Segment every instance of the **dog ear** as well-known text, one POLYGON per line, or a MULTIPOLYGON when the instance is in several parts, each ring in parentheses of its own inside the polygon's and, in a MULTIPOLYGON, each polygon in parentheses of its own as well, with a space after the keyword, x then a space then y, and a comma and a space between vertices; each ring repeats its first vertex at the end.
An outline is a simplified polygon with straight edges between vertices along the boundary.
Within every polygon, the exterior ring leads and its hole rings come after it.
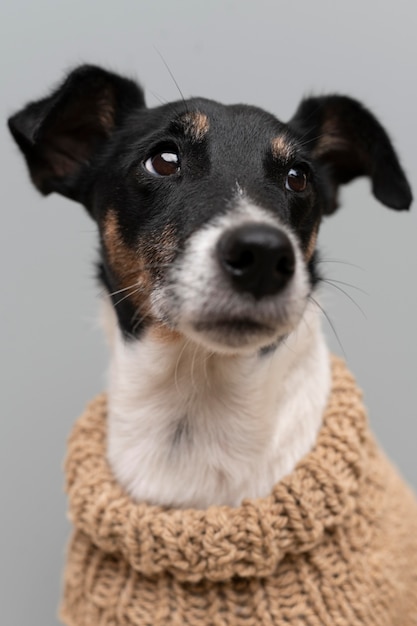
POLYGON ((94 66, 84 65, 71 72, 60 86, 47 98, 31 103, 8 120, 10 131, 25 156, 33 183, 44 195, 54 191, 75 200, 82 201, 84 176, 92 160, 114 131, 131 111, 145 106, 143 93, 137 84, 132 81, 94 66))
POLYGON ((374 196, 385 205, 396 210, 408 210, 412 201, 412 192, 387 133, 375 117, 357 101, 347 97, 334 95, 326 97, 310 98, 303 100, 295 115, 289 123, 290 127, 294 129, 313 157, 326 164, 332 184, 328 206, 324 213, 332 213, 337 207, 337 195, 339 185, 350 181, 359 176, 370 176, 374 196))

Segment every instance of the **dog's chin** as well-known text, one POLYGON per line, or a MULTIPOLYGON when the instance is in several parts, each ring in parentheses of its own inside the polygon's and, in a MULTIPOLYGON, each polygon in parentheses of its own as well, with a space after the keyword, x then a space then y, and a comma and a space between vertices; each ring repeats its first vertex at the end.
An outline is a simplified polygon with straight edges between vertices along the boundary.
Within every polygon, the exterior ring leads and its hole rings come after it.
POLYGON ((181 331, 184 335, 208 350, 217 353, 233 355, 234 354, 245 354, 252 353, 271 346, 277 343, 293 329, 293 325, 288 323, 277 323, 276 321, 262 322, 249 318, 230 318, 214 317, 195 320, 182 325, 181 331))

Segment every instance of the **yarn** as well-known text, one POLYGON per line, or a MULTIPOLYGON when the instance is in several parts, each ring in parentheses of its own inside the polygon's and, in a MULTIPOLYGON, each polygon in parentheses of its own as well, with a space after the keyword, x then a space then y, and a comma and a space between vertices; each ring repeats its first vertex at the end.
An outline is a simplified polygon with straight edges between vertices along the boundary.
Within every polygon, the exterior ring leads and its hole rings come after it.
POLYGON ((245 500, 240 507, 211 507, 206 510, 175 510, 132 501, 116 482, 106 460, 106 395, 96 397, 76 424, 69 440, 66 469, 69 515, 75 529, 68 550, 60 617, 66 626, 339 626, 417 626, 417 503, 412 493, 385 457, 371 435, 361 397, 354 380, 341 360, 332 358, 332 389, 316 445, 266 498, 245 500))

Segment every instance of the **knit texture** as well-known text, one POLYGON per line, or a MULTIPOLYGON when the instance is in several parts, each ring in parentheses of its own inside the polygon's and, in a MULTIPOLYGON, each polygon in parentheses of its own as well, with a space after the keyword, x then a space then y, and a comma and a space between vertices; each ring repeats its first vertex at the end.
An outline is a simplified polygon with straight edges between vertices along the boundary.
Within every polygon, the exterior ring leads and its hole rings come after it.
POLYGON ((417 626, 417 504, 413 495, 380 451, 370 434, 359 390, 342 361, 332 359, 333 385, 315 449, 301 460, 293 472, 277 484, 267 498, 244 501, 240 508, 212 507, 207 510, 175 510, 133 502, 114 479, 106 460, 106 397, 102 395, 93 401, 78 421, 70 438, 66 468, 70 515, 74 530, 68 552, 61 617, 66 626, 351 626, 417 626))

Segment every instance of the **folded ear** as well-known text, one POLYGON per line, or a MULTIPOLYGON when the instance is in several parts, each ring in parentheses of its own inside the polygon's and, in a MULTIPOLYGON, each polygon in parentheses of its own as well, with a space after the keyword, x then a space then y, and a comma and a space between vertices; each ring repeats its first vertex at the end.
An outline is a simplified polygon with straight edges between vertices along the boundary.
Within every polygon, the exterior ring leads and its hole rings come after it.
POLYGON ((114 131, 131 111, 145 106, 143 93, 137 84, 132 81, 94 66, 84 65, 71 72, 60 86, 47 98, 31 103, 8 120, 10 131, 25 156, 32 180, 37 188, 45 195, 55 191, 75 200, 82 201, 84 176, 91 161, 114 131))
POLYGON ((375 117, 358 102, 350 98, 341 96, 329 96, 327 97, 309 98, 303 101, 289 124, 298 134, 306 148, 316 158, 327 165, 332 185, 327 213, 332 213, 337 207, 337 194, 339 185, 350 181, 358 176, 367 176, 371 179, 374 196, 385 205, 396 210, 408 209, 412 201, 411 190, 387 133, 375 117))

